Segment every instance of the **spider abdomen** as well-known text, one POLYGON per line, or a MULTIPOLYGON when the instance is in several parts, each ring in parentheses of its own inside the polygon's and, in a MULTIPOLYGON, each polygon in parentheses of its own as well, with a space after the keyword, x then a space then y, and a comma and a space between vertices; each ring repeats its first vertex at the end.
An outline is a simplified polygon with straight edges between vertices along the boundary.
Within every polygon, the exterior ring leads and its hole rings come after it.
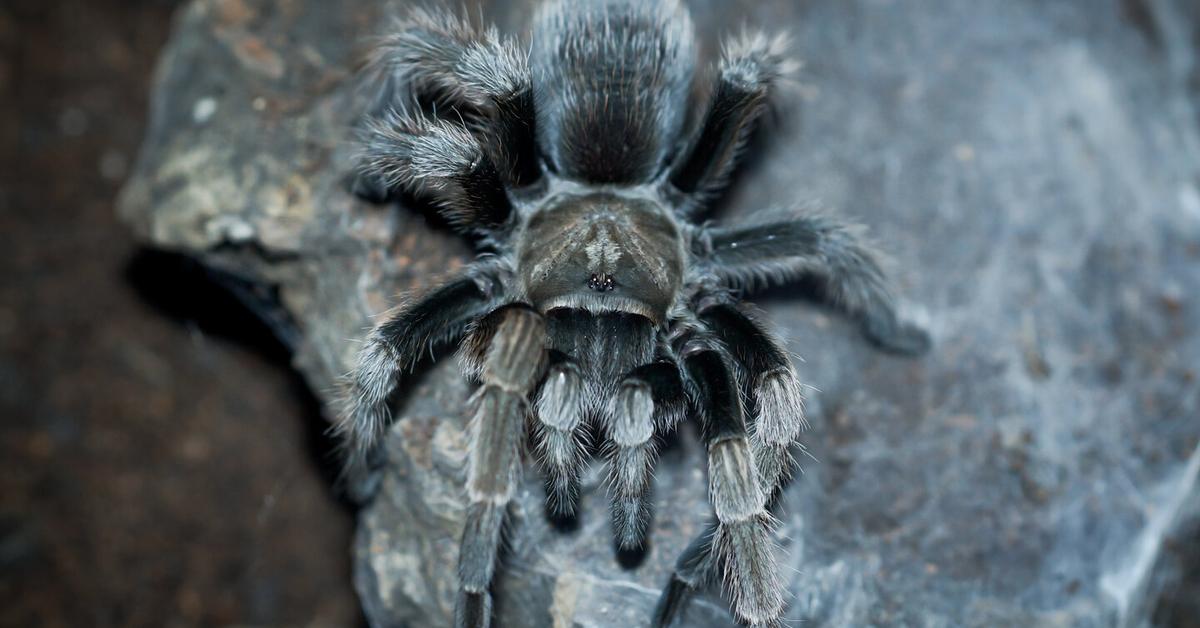
POLYGON ((526 223, 522 246, 518 253, 518 269, 531 304, 541 311, 564 307, 601 311, 617 311, 638 314, 656 322, 663 320, 681 285, 684 260, 680 231, 671 216, 656 203, 648 199, 622 197, 608 191, 582 195, 563 195, 551 201, 535 212, 526 223))
POLYGON ((547 4, 534 31, 531 59, 537 103, 537 126, 542 153, 552 170, 570 179, 595 183, 645 184, 663 169, 683 125, 695 62, 695 48, 688 13, 679 1, 647 2, 641 0, 605 0, 590 2, 566 2, 547 4))

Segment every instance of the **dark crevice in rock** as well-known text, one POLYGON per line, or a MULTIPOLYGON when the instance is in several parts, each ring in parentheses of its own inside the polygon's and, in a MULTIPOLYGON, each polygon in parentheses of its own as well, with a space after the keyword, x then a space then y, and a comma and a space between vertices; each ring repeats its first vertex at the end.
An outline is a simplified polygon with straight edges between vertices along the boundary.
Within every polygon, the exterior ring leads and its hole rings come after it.
MULTIPOLYGON (((126 281, 143 300, 164 315, 197 332, 244 347, 261 355, 276 367, 289 373, 294 397, 303 402, 304 412, 302 417, 282 417, 281 421, 300 419, 304 424, 310 456, 330 487, 334 486, 341 468, 336 441, 330 433, 321 402, 291 364, 294 340, 299 334, 289 314, 283 309, 273 288, 252 282, 227 272, 211 268, 185 255, 143 248, 134 253, 125 269, 126 281)), ((348 509, 354 509, 343 497, 342 504, 348 509)))
POLYGON ((287 364, 295 345, 288 340, 296 337, 297 332, 289 314, 281 307, 274 289, 237 276, 227 271, 215 270, 187 255, 144 248, 135 252, 126 266, 125 275, 128 282, 143 300, 167 316, 183 324, 254 350, 276 363, 287 364))

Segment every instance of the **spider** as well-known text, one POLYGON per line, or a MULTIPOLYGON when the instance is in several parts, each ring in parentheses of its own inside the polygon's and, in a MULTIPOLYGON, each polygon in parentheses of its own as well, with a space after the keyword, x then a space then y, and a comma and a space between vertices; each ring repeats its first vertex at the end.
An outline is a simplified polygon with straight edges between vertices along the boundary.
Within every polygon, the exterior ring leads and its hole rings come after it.
POLYGON ((772 545, 772 518, 767 508, 793 467, 789 451, 804 426, 802 389, 785 349, 739 299, 758 289, 814 278, 831 304, 859 321, 868 339, 883 350, 914 355, 928 348, 928 334, 899 317, 875 255, 852 228, 829 216, 804 210, 761 214, 742 225, 705 222, 705 207, 727 184, 742 148, 778 82, 791 70, 785 39, 747 31, 726 41, 698 116, 689 116, 696 55, 690 16, 677 0, 552 0, 537 11, 530 48, 450 13, 417 9, 381 42, 369 67, 374 99, 361 127, 356 176, 358 192, 381 199, 400 193, 432 197, 442 218, 475 241, 480 255, 458 276, 387 316, 366 338, 347 382, 347 405, 337 424, 347 443, 349 474, 365 478, 380 465, 381 439, 390 424, 389 400, 401 376, 432 350, 458 341, 465 375, 480 384, 472 397, 466 472, 467 516, 459 553, 455 626, 488 626, 491 614, 490 592, 507 506, 518 484, 528 429, 544 476, 550 515, 574 517, 583 465, 593 452, 605 458, 613 535, 620 551, 645 548, 652 512, 651 491, 657 444, 685 418, 696 422, 706 447, 712 519, 680 558, 652 621, 669 626, 697 587, 722 573, 736 616, 746 624, 778 624, 785 605, 772 545))

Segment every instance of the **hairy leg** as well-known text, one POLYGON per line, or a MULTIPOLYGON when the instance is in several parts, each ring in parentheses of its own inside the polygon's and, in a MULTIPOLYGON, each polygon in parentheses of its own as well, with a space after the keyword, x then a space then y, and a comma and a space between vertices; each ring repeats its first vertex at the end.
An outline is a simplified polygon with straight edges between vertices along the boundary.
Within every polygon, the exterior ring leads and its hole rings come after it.
POLYGON ((358 354, 356 365, 345 381, 344 406, 335 426, 348 455, 344 479, 353 498, 360 500, 368 499, 374 493, 374 472, 383 462, 381 438, 391 423, 388 401, 401 375, 436 348, 447 344, 463 334, 469 325, 492 306, 496 286, 490 273, 478 266, 434 290, 417 301, 399 308, 385 318, 367 337, 358 354))
POLYGON ((794 463, 789 450, 807 424, 804 414, 801 385, 786 353, 762 326, 733 304, 718 302, 700 308, 699 316, 732 353, 747 374, 756 416, 750 431, 750 444, 759 473, 762 490, 769 501, 789 477, 794 463))
POLYGON ((536 434, 538 456, 546 481, 548 508, 553 518, 568 519, 575 516, 578 501, 580 474, 585 460, 586 438, 586 427, 583 422, 585 410, 583 381, 578 364, 572 359, 558 351, 552 351, 550 368, 540 390, 535 413, 538 420, 536 434))
POLYGON ((741 620, 754 624, 770 624, 778 621, 784 609, 782 584, 778 577, 770 535, 772 520, 766 509, 766 501, 746 430, 739 387, 727 357, 714 340, 693 333, 692 338, 685 340, 681 350, 685 385, 696 406, 708 452, 710 495, 717 522, 707 541, 693 544, 694 552, 699 555, 706 544, 712 559, 695 556, 688 560, 692 573, 675 573, 660 605, 665 626, 676 618, 669 612, 681 610, 685 598, 702 579, 699 569, 707 564, 723 566, 725 584, 732 598, 735 612, 741 620))
POLYGON ((612 525, 619 550, 632 551, 644 548, 653 507, 651 496, 653 470, 657 454, 653 437, 656 431, 668 429, 680 420, 685 404, 678 368, 673 362, 660 361, 636 368, 623 378, 609 404, 607 412, 607 435, 612 445, 608 462, 612 525))
POLYGON ((507 184, 518 187, 531 183, 540 176, 536 154, 534 104, 532 82, 526 54, 513 39, 501 36, 495 27, 481 27, 464 18, 445 11, 418 9, 412 10, 378 46, 369 68, 368 79, 386 90, 382 100, 392 100, 389 107, 416 107, 422 101, 432 101, 453 109, 480 139, 507 184), (410 91, 405 99, 404 88, 410 91))
POLYGON ((546 343, 545 322, 537 312, 524 305, 510 305, 497 309, 486 317, 490 324, 484 328, 494 329, 484 353, 480 376, 481 386, 474 399, 475 413, 470 423, 467 468, 468 516, 460 547, 459 566, 460 596, 456 611, 456 627, 486 628, 490 621, 490 595, 488 591, 494 572, 505 512, 519 481, 521 466, 521 447, 528 410, 527 397, 542 377, 546 361, 546 343))
POLYGON ((718 524, 715 518, 705 525, 705 530, 691 542, 678 559, 670 581, 660 597, 655 610, 652 624, 653 628, 668 628, 681 617, 692 593, 709 582, 716 569, 715 554, 712 547, 712 543, 718 524))
POLYGON ((900 319, 876 253, 864 240, 857 229, 823 214, 807 212, 793 212, 750 224, 712 227, 704 232, 710 268, 727 285, 735 289, 750 291, 783 284, 804 277, 815 277, 823 283, 825 299, 859 321, 867 338, 884 350, 907 355, 921 354, 928 349, 930 341, 926 331, 900 319))
POLYGON ((387 189, 434 193, 440 212, 453 225, 467 231, 485 231, 499 229, 505 225, 512 211, 501 173, 477 138, 459 125, 429 118, 418 111, 393 109, 367 121, 360 132, 359 173, 368 180, 377 181, 387 189))
POLYGON ((786 58, 786 39, 781 36, 770 38, 760 32, 746 32, 725 44, 716 82, 711 95, 706 115, 694 141, 672 171, 671 182, 675 189, 693 199, 693 206, 720 192, 725 186, 737 162, 739 154, 754 127, 754 123, 766 108, 772 87, 797 65, 786 58))

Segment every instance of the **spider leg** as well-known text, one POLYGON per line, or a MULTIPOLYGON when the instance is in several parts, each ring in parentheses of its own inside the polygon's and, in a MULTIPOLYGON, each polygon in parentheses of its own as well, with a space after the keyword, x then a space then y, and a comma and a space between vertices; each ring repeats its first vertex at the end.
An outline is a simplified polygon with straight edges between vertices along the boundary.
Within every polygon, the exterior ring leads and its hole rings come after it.
POLYGON ((469 429, 467 472, 468 515, 460 547, 459 565, 460 595, 456 610, 455 625, 460 628, 486 628, 490 621, 491 599, 488 591, 494 572, 506 508, 517 487, 521 468, 521 447, 528 410, 527 397, 541 379, 546 364, 546 336, 544 319, 533 309, 519 303, 494 310, 478 328, 491 331, 481 366, 481 386, 474 398, 475 410, 469 429))
POLYGON ((360 176, 369 181, 377 181, 388 190, 402 189, 414 192, 432 192, 438 201, 440 213, 453 225, 466 230, 495 230, 505 226, 512 210, 500 172, 478 139, 459 125, 429 118, 420 112, 393 109, 367 121, 360 132, 361 146, 357 164, 360 176))
MULTIPOLYGON (((732 598, 735 612, 741 620, 754 624, 776 623, 784 608, 782 584, 778 578, 770 535, 772 519, 766 509, 767 498, 763 491, 747 433, 738 382, 726 355, 713 340, 697 336, 684 342, 681 353, 685 383, 700 415, 702 430, 708 449, 710 496, 718 523, 709 541, 711 560, 724 566, 724 580, 732 598)), ((664 595, 672 599, 663 600, 664 612, 678 606, 685 594, 698 583, 697 577, 706 560, 697 556, 684 566, 695 564, 694 573, 675 574, 664 595)))
POLYGON ((724 188, 756 121, 766 108, 772 87, 784 76, 790 73, 796 65, 786 57, 787 38, 780 36, 771 38, 760 32, 746 32, 724 44, 717 80, 710 97, 706 115, 694 141, 674 167, 670 180, 675 189, 702 202, 724 188))
POLYGON ((813 213, 798 213, 775 220, 753 224, 709 228, 705 235, 710 247, 708 258, 715 273, 731 288, 750 291, 782 284, 807 276, 822 281, 825 299, 860 322, 865 336, 881 349, 900 354, 915 355, 926 351, 931 343, 927 332, 899 317, 876 252, 859 235, 859 230, 824 215, 813 213))
POLYGON ((381 439, 391 422, 388 399, 396 387, 400 376, 436 347, 444 345, 464 333, 470 323, 488 310, 492 303, 493 277, 477 267, 434 290, 416 302, 397 309, 371 331, 358 353, 356 365, 345 381, 344 407, 334 428, 341 437, 348 454, 343 477, 352 496, 359 500, 367 500, 374 491, 375 472, 383 461, 381 439))
POLYGON ((576 513, 580 473, 584 462, 586 431, 583 424, 584 407, 582 378, 577 362, 557 351, 551 351, 551 364, 540 390, 535 413, 538 419, 536 439, 540 463, 545 474, 549 511, 554 518, 572 518, 576 513))
POLYGON ((482 28, 449 12, 419 8, 412 11, 377 48, 371 64, 373 80, 387 91, 389 82, 397 87, 384 96, 403 102, 399 87, 406 86, 417 100, 440 101, 455 109, 478 135, 507 183, 519 188, 540 177, 536 154, 534 101, 531 76, 526 54, 513 39, 502 37, 494 26, 482 28))
POLYGON ((729 303, 719 303, 700 307, 699 316, 733 354, 748 375, 755 409, 755 416, 750 435, 750 445, 759 474, 761 489, 769 501, 789 477, 794 463, 789 451, 803 429, 807 428, 801 386, 787 354, 765 329, 742 310, 729 303))
POLYGON ((652 439, 656 431, 665 431, 680 420, 685 404, 678 366, 672 362, 663 360, 638 367, 626 375, 618 385, 617 392, 609 399, 607 433, 613 446, 608 464, 612 525, 619 551, 643 550, 653 507, 651 496, 653 468, 657 457, 656 446, 652 439))
POLYGON ((677 560, 675 570, 667 587, 661 595, 656 607, 652 624, 653 628, 668 628, 680 617, 690 598, 691 594, 706 583, 715 571, 715 554, 712 550, 712 541, 717 529, 718 523, 714 518, 706 524, 704 531, 691 542, 677 560))

